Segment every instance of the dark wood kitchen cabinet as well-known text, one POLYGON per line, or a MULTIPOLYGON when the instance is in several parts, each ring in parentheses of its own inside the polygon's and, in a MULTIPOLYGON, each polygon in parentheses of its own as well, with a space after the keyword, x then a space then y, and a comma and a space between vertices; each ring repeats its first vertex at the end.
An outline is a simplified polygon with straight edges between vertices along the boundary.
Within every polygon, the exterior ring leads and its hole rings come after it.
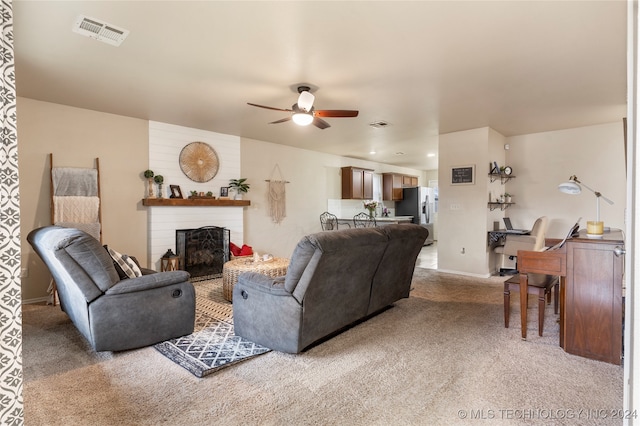
POLYGON ((402 175, 398 174, 390 173, 383 173, 383 200, 394 201, 403 199, 402 175))
POLYGON ((350 166, 341 168, 342 174, 342 199, 362 199, 366 200, 373 199, 373 187, 374 171, 370 169, 359 168, 350 166))
POLYGON ((418 178, 415 176, 403 175, 402 180, 402 186, 405 187, 417 187, 418 185, 418 178))
POLYGON ((403 188, 410 187, 414 187, 418 186, 418 178, 419 177, 394 173, 383 173, 383 200, 393 201, 402 200, 403 198, 403 188))

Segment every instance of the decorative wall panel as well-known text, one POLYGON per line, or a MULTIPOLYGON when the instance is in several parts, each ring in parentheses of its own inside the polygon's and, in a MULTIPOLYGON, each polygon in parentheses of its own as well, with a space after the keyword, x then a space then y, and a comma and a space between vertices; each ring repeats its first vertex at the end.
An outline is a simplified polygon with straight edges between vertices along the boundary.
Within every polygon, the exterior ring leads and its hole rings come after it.
POLYGON ((3 56, 0 90, 2 113, 0 117, 2 125, 0 152, 0 425, 20 425, 24 423, 22 388, 22 351, 21 302, 21 293, 20 272, 21 268, 20 243, 20 218, 18 164, 18 143, 17 139, 15 74, 13 50, 13 22, 12 1, 4 0, 1 5, 0 16, 2 31, 0 42, 3 56))

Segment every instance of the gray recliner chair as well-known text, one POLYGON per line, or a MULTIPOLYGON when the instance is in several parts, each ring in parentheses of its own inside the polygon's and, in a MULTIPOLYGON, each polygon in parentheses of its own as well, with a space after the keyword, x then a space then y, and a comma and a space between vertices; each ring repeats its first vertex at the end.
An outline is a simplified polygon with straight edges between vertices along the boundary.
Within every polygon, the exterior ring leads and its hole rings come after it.
POLYGON ((120 351, 147 346, 163 341, 192 333, 195 321, 195 291, 186 271, 152 273, 133 278, 121 279, 107 250, 93 237, 78 229, 49 226, 32 230, 26 238, 47 267, 56 283, 61 307, 81 333, 96 351, 120 351))

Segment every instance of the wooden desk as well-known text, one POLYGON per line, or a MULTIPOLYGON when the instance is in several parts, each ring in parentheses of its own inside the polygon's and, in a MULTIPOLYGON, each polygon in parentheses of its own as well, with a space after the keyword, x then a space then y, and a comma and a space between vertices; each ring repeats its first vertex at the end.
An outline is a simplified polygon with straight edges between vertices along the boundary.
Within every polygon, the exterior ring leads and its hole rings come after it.
POLYGON ((488 246, 503 245, 508 235, 530 235, 530 232, 523 233, 519 234, 510 233, 505 230, 501 229, 502 230, 498 230, 488 231, 488 246))
MULTIPOLYGON (((621 231, 606 233, 603 239, 586 238, 586 232, 582 229, 579 236, 567 241, 560 249, 544 252, 518 251, 518 268, 521 273, 520 278, 521 329, 522 339, 526 339, 528 273, 559 275, 561 279, 560 304, 560 345, 568 353, 620 365, 622 354, 622 315, 623 311, 622 288, 624 258, 619 252, 624 249, 624 241, 621 231)), ((553 241, 547 239, 547 245, 553 245, 553 241)))

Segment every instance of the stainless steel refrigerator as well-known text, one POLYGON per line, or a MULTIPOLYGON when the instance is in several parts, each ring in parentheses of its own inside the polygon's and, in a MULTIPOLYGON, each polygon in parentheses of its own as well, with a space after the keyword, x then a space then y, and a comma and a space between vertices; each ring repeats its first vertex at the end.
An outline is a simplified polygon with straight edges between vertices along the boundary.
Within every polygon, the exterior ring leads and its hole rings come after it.
POLYGON ((435 194, 433 188, 423 187, 403 188, 403 200, 396 201, 395 216, 413 216, 413 223, 421 225, 425 227, 429 230, 429 235, 425 241, 425 245, 429 245, 433 243, 434 237, 435 194))

